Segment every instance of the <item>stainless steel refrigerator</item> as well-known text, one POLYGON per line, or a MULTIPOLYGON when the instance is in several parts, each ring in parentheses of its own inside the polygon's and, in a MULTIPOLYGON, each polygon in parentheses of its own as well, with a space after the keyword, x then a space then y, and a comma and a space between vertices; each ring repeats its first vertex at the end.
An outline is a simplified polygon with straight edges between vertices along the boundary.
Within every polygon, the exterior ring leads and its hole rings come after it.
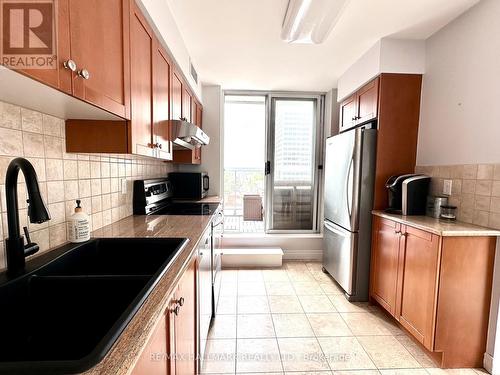
POLYGON ((326 142, 325 165, 324 170, 325 178, 324 201, 324 244, 323 267, 338 283, 344 290, 348 301, 367 301, 369 293, 369 278, 371 239, 371 212, 373 204, 377 130, 375 124, 368 124, 367 126, 348 131, 328 138, 326 142))

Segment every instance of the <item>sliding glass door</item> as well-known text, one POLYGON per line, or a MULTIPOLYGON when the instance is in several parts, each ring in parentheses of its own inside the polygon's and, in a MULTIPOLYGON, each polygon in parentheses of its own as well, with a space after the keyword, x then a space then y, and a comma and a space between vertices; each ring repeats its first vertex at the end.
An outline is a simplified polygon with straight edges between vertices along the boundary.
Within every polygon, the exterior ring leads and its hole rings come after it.
POLYGON ((270 119, 268 128, 267 151, 266 180, 266 231, 271 232, 293 231, 300 232, 312 232, 317 231, 317 211, 319 146, 318 141, 320 133, 320 122, 321 97, 315 96, 276 96, 270 95, 270 119))
POLYGON ((251 92, 225 91, 224 108, 224 193, 225 229, 226 233, 309 233, 318 232, 318 205, 319 183, 318 165, 321 158, 323 96, 289 93, 251 92))

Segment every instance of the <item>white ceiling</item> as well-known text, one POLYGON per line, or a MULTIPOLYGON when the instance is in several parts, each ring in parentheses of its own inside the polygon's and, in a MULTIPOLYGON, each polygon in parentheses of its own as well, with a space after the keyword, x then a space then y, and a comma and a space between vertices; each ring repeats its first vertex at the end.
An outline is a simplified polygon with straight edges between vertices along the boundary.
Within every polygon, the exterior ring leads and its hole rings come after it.
POLYGON ((425 39, 480 0, 350 0, 334 29, 322 45, 286 44, 280 40, 280 31, 288 0, 167 0, 169 6, 201 79, 204 84, 219 84, 226 89, 292 90, 315 91, 326 91, 335 86, 339 76, 381 37, 391 36, 398 38, 425 39))

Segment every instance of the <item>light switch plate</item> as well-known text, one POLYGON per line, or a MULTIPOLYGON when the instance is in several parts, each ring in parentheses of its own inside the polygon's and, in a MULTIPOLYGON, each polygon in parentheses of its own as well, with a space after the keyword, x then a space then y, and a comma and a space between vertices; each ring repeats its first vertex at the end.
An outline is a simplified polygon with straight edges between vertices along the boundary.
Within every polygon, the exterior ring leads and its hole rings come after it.
POLYGON ((451 195, 452 191, 452 180, 444 180, 443 187, 443 194, 446 195, 451 195))
POLYGON ((126 194, 127 192, 127 181, 124 177, 122 180, 121 178, 121 192, 122 194, 126 194))

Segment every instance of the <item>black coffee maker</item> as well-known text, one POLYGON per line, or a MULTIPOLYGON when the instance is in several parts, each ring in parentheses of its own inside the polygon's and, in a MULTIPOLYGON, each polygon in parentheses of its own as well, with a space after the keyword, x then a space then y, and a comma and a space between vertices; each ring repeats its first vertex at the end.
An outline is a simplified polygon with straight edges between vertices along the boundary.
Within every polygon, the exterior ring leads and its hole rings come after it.
POLYGON ((402 214, 402 185, 404 180, 411 177, 417 176, 417 174, 402 174, 400 175, 394 175, 389 178, 386 183, 385 186, 388 192, 388 207, 385 212, 397 214, 402 214))
POLYGON ((418 174, 405 174, 392 176, 387 180, 386 185, 388 192, 389 207, 385 212, 405 215, 424 215, 426 211, 426 202, 431 178, 427 176, 418 174))

